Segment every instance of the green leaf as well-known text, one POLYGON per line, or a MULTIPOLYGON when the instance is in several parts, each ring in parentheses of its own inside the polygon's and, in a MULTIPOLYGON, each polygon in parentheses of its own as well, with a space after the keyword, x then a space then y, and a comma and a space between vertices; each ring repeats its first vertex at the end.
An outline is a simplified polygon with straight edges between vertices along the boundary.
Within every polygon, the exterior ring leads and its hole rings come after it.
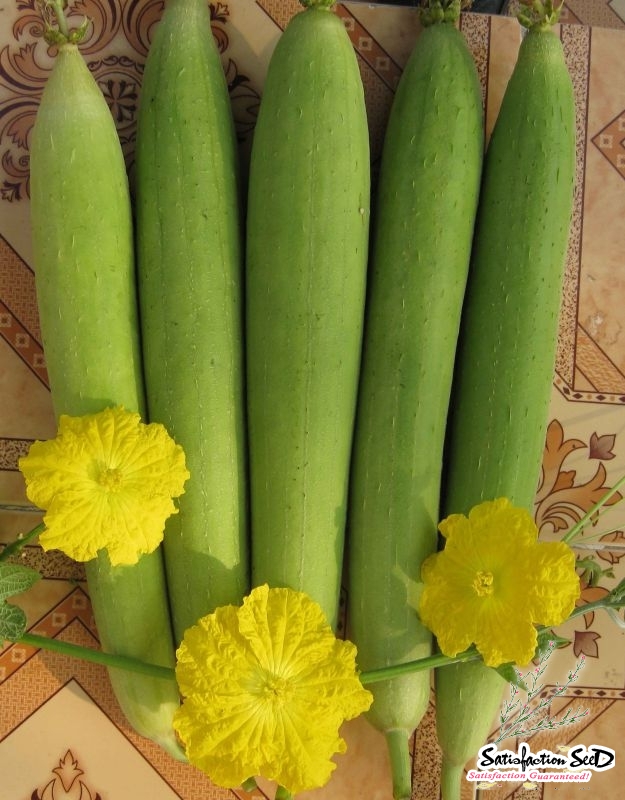
POLYGON ((1 647, 5 640, 12 642, 18 641, 22 636, 26 630, 27 622, 26 616, 23 610, 17 606, 4 602, 0 603, 0 645, 1 647))
POLYGON ((28 590, 41 576, 39 572, 28 567, 18 564, 0 563, 0 604, 10 596, 21 593, 28 590))
POLYGON ((614 573, 612 567, 604 568, 591 556, 584 558, 578 558, 576 561, 576 569, 582 569, 580 577, 587 582, 589 586, 594 587, 598 585, 600 579, 605 576, 613 579, 614 573))
POLYGON ((1 562, 0 567, 0 647, 7 640, 13 642, 19 640, 26 630, 27 620, 24 611, 17 606, 6 602, 7 598, 21 593, 28 590, 41 576, 39 572, 23 565, 1 562))

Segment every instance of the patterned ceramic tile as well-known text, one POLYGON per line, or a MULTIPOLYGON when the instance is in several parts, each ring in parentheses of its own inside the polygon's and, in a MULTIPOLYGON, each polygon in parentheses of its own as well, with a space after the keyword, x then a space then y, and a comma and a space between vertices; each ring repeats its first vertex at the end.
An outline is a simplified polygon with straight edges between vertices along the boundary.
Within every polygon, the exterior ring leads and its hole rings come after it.
MULTIPOLYGON (((578 186, 562 309, 558 355, 543 472, 537 494, 536 520, 547 539, 577 520, 625 470, 625 357, 622 308, 625 295, 625 69, 625 4, 624 0, 567 0, 560 31, 574 83, 578 110, 578 186)), ((217 790, 195 769, 178 763, 128 728, 112 694, 105 670, 17 644, 0 652, 0 796, 9 800, 208 800, 237 797, 241 800, 270 796, 270 785, 251 793, 217 790)), ((14 508, 26 502, 17 460, 35 438, 49 438, 54 428, 36 308, 28 218, 28 145, 36 108, 52 59, 42 39, 36 0, 6 0, 0 12, 0 398, 0 543, 35 525, 36 515, 14 508)), ((617 749, 617 767, 580 787, 504 785, 478 789, 480 797, 553 800, 592 796, 607 800, 621 798, 624 778, 625 698, 624 634, 605 616, 587 614, 567 626, 571 643, 553 657, 546 675, 546 692, 584 656, 585 667, 559 703, 588 709, 584 719, 552 738, 540 733, 532 744, 551 747, 600 743, 617 749)), ((76 15, 87 14, 93 21, 83 51, 114 114, 132 178, 135 119, 143 65, 154 25, 162 10, 162 0, 86 0, 70 4, 76 15)), ((236 0, 211 5, 212 25, 228 79, 243 161, 245 165, 269 57, 283 27, 298 7, 296 0, 236 0)), ((413 9, 347 3, 337 8, 356 49, 365 86, 375 167, 395 85, 420 30, 413 9)), ((25 562, 42 571, 44 578, 25 598, 31 630, 95 648, 98 642, 81 568, 56 555, 44 556, 36 545, 25 548, 25 562)), ((328 787, 301 796, 307 800, 391 800, 388 762, 381 735, 362 718, 344 726, 349 747, 328 787)), ((490 133, 520 42, 520 29, 513 19, 465 14, 461 26, 478 66, 490 133)), ((435 737, 434 707, 432 703, 413 741, 414 799, 437 800, 441 757, 435 737)), ((623 511, 616 505, 595 527, 605 546, 625 544, 623 511)), ((623 575, 623 548, 601 551, 603 563, 623 575)), ((581 602, 589 602, 606 591, 610 581, 603 578, 598 587, 586 587, 581 602)), ((472 797, 474 787, 465 783, 462 800, 472 797)))

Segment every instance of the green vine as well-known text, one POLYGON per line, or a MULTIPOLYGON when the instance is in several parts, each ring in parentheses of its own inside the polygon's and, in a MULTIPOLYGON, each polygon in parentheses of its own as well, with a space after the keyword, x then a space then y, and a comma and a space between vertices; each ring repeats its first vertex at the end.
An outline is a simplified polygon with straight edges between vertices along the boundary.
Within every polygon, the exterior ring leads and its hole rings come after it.
MULTIPOLYGON (((174 668, 151 664, 136 659, 109 653, 26 632, 26 617, 21 608, 7 602, 7 597, 27 591, 40 577, 39 573, 21 564, 10 563, 4 559, 7 551, 13 545, 8 545, 0 555, 0 647, 4 641, 20 643, 109 667, 127 670, 169 680, 175 680, 174 668)), ((473 646, 453 657, 439 654, 400 664, 362 672, 360 676, 361 684, 366 685, 391 679, 404 674, 443 667, 455 663, 482 660, 479 653, 473 646)), ((602 609, 607 611, 617 624, 625 625, 615 613, 625 606, 625 578, 602 599, 577 607, 568 617, 567 622, 581 615, 602 609)), ((538 634, 537 656, 541 653, 547 639, 557 639, 561 643, 566 641, 555 636, 549 628, 540 628, 538 634)), ((511 680, 510 664, 496 668, 507 680, 511 680)), ((39 526, 18 541, 30 540, 34 530, 39 530, 39 526)))
MULTIPOLYGON (((174 668, 147 663, 140 660, 87 648, 44 636, 28 633, 26 616, 22 609, 7 600, 26 591, 41 577, 39 573, 19 562, 20 550, 46 528, 41 522, 28 533, 19 537, 0 551, 0 648, 4 641, 26 644, 35 648, 48 650, 109 667, 137 672, 168 680, 175 680, 174 668)), ((360 674, 361 684, 366 685, 391 679, 404 674, 442 667, 455 663, 481 660, 481 656, 474 646, 453 657, 437 654, 406 663, 365 671, 360 674)), ((625 578, 606 595, 596 601, 579 606, 568 616, 567 622, 581 615, 604 609, 618 626, 625 628, 625 622, 618 613, 625 605, 625 578)), ((579 537, 586 526, 596 520, 609 499, 625 484, 625 475, 563 536, 561 541, 568 543, 579 537)), ((609 574, 590 557, 578 560, 578 569, 582 569, 582 576, 592 583, 598 576, 609 574)), ((558 644, 566 642, 547 628, 539 628, 536 658, 540 657, 548 640, 557 640, 558 644)), ((516 684, 513 666, 505 663, 496 669, 507 680, 516 684)))

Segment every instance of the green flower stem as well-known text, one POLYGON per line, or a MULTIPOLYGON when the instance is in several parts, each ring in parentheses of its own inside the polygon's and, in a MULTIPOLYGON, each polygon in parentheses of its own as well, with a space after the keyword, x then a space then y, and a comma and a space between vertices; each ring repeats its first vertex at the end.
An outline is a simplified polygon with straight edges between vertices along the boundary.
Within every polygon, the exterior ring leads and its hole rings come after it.
MULTIPOLYGON (((17 642, 37 648, 48 650, 90 662, 127 670, 175 681, 175 669, 152 664, 134 658, 111 654, 48 637, 35 634, 25 633, 17 642)), ((361 673, 359 677, 363 685, 390 679, 407 673, 420 671, 459 662, 479 660, 482 656, 473 648, 453 657, 438 654, 413 661, 361 673)), ((602 602, 597 600, 593 607, 602 602)))
POLYGON ((147 663, 135 658, 119 655, 115 655, 73 644, 52 638, 35 634, 25 633, 19 638, 18 643, 29 645, 36 648, 49 650, 64 655, 107 666, 140 673, 167 680, 175 680, 175 669, 147 663))
POLYGON ((609 595, 600 600, 582 605, 574 609, 567 619, 566 622, 579 616, 599 610, 604 609, 606 610, 613 609, 620 607, 610 602, 609 595))
POLYGON ((590 522, 593 516, 606 504, 609 499, 614 496, 625 483, 625 473, 604 496, 595 504, 591 508, 560 540, 567 544, 572 542, 590 522))
MULTIPOLYGON (((137 672, 166 680, 175 680, 175 672, 173 668, 152 664, 129 657, 107 653, 35 634, 25 633, 17 642, 40 649, 44 649, 105 666, 137 672)), ((360 682, 365 685, 394 678, 400 675, 441 667, 454 663, 476 661, 481 659, 479 652, 473 647, 453 657, 437 654, 417 660, 360 673, 360 682)), ((622 602, 610 601, 609 594, 607 597, 578 607, 568 616, 567 621, 591 612, 603 609, 614 610, 622 606, 622 602)))
POLYGON ((481 656, 477 650, 472 647, 454 657, 446 656, 442 654, 437 654, 417 660, 373 670, 362 672, 359 677, 362 684, 367 685, 393 678, 404 674, 426 670, 461 662, 466 662, 480 660, 481 656))
POLYGON ((592 535, 585 534, 582 541, 575 540, 574 547, 575 548, 595 550, 607 550, 614 549, 618 550, 622 548, 622 545, 616 545, 612 542, 607 542, 604 544, 586 546, 588 542, 592 542, 605 536, 618 532, 622 532, 624 526, 620 525, 608 530, 600 531, 592 535))
POLYGON ((24 535, 7 545, 0 554, 0 561, 3 561, 16 554, 29 542, 35 538, 45 530, 45 525, 41 523, 24 535))
MULTIPOLYGON (((20 643, 27 644, 37 648, 49 650, 95 663, 142 673, 165 679, 175 680, 175 672, 173 668, 150 664, 134 658, 111 654, 35 634, 26 633, 19 639, 20 643)), ((426 670, 455 663, 481 660, 481 655, 473 647, 454 657, 438 654, 405 663, 367 671, 360 673, 360 681, 364 685, 391 679, 404 674, 426 670)), ((603 599, 575 608, 566 621, 581 615, 612 606, 603 599)))

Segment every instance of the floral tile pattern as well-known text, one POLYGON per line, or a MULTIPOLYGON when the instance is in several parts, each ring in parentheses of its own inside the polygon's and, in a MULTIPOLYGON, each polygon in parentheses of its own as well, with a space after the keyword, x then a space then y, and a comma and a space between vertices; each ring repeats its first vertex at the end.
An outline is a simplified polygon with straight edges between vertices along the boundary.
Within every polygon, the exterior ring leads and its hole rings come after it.
MULTIPOLYGON (((625 471, 625 354, 623 324, 625 228, 625 0, 567 0, 560 31, 575 87, 578 111, 578 186, 562 308, 558 355, 542 475, 537 490, 535 516, 543 538, 553 537, 579 519, 625 471)), ((0 760, 3 765, 2 793, 12 800, 48 800, 59 797, 80 800, 178 800, 256 799, 271 796, 267 785, 251 792, 218 790, 194 768, 178 763, 128 728, 111 692, 105 669, 17 645, 0 650, 0 760)), ((0 461, 0 544, 33 527, 38 518, 28 509, 17 461, 33 440, 52 437, 54 425, 36 308, 28 218, 28 147, 35 112, 53 57, 42 38, 36 0, 9 0, 3 5, 0 43, 0 461)), ((585 706, 589 712, 581 721, 554 734, 538 733, 533 748, 599 743, 617 750, 616 767, 581 787, 498 785, 476 789, 480 798, 553 799, 591 795, 607 800, 620 799, 625 778, 625 675, 622 632, 604 615, 587 613, 562 631, 571 641, 550 660, 546 684, 553 687, 583 655, 586 662, 579 678, 558 702, 585 706)), ((74 15, 93 19, 83 51, 113 112, 132 178, 136 113, 144 62, 154 26, 162 12, 163 0, 82 0, 69 3, 74 15)), ((298 7, 297 0, 238 0, 210 4, 212 25, 228 81, 242 157, 246 163, 269 56, 283 27, 298 7)), ((345 2, 337 8, 357 52, 366 92, 375 171, 393 91, 419 30, 413 9, 345 2)), ((30 630, 92 647, 98 646, 81 567, 31 545, 25 551, 26 563, 42 571, 44 578, 28 595, 27 609, 30 630)), ((362 718, 344 725, 348 746, 329 787, 302 795, 303 800, 390 800, 389 768, 381 735, 362 718)), ((465 13, 461 27, 475 59, 482 85, 487 131, 491 131, 520 40, 520 29, 513 19, 465 13)), ((436 738, 433 701, 413 741, 414 799, 438 800, 440 757, 436 738)), ((601 563, 624 576, 625 517, 620 505, 614 503, 586 535, 599 535, 601 563)), ((604 576, 596 586, 585 586, 580 603, 591 602, 609 589, 613 580, 604 576)), ((465 782, 462 800, 474 797, 475 786, 465 782)))

